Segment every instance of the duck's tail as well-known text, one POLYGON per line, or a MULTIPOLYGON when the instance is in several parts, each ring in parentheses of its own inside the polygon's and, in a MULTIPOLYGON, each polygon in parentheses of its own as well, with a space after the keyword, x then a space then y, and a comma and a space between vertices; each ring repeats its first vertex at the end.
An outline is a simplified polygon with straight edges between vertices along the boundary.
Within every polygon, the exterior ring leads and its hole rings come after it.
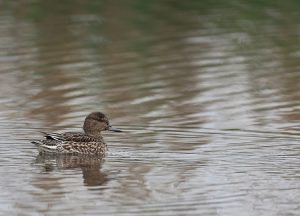
POLYGON ((31 143, 37 146, 39 146, 43 145, 43 144, 42 140, 32 140, 31 143))
POLYGON ((37 146, 40 153, 55 153, 57 150, 57 145, 53 145, 53 143, 51 146, 51 142, 49 143, 43 141, 45 140, 34 140, 30 142, 37 146))

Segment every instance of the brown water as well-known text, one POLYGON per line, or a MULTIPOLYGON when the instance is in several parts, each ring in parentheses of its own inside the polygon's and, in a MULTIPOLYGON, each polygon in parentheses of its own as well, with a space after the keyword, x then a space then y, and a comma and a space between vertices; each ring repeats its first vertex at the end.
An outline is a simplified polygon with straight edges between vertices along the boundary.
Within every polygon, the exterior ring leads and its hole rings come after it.
POLYGON ((231 215, 300 215, 300 59, 299 2, 295 1, 215 1, 142 1, 52 1, 2 1, 0 17, 0 189, 0 215, 231 215), (102 111, 110 117, 112 124, 124 130, 122 134, 104 133, 110 152, 104 159, 39 156, 36 147, 28 141, 40 137, 39 131, 52 131, 79 130, 86 114, 92 111, 102 111))

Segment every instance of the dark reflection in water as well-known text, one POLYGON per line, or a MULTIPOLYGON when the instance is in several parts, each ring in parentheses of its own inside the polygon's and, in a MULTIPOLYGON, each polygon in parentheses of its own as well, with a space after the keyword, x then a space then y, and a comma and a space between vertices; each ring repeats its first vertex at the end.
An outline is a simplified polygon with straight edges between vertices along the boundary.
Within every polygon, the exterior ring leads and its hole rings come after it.
POLYGON ((101 167, 104 161, 104 159, 100 157, 85 156, 67 155, 51 155, 39 154, 36 159, 36 163, 43 165, 44 172, 48 173, 53 171, 56 169, 62 170, 69 169, 74 169, 78 168, 81 169, 84 182, 85 186, 94 186, 101 185, 105 184, 108 180, 107 175, 101 172, 101 167))
POLYGON ((104 0, 46 1, 0 1, 0 148, 0 213, 8 215, 69 215, 245 215, 298 215, 300 198, 299 169, 300 164, 299 153, 300 46, 299 39, 300 3, 296 1, 195 0, 183 1, 172 0, 164 1, 133 0, 113 1, 104 0), (113 124, 126 131, 118 136, 108 133, 103 134, 110 150, 104 162, 90 158, 37 156, 37 149, 28 141, 37 137, 38 131, 59 131, 80 130, 85 116, 92 111, 101 111, 107 114, 113 124))

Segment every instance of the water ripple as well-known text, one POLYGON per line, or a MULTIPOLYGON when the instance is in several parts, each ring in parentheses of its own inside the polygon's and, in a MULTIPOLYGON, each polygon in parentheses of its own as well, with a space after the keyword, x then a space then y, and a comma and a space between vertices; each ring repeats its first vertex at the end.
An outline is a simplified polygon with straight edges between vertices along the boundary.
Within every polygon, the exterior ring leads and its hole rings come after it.
POLYGON ((0 97, 0 161, 0 180, 1 184, 0 211, 9 214, 39 214, 56 215, 61 214, 144 215, 297 215, 299 208, 299 137, 299 68, 298 23, 297 6, 292 3, 263 4, 227 2, 219 4, 178 1, 166 1, 150 5, 139 2, 100 3, 96 1, 57 4, 52 2, 7 3, 3 7, 3 13, 0 17, 0 60, 1 64, 0 97), (48 157, 40 156, 30 140, 41 136, 39 131, 79 131, 87 113, 98 110, 108 114, 111 124, 122 129, 123 133, 103 133, 109 149, 106 158, 48 157))

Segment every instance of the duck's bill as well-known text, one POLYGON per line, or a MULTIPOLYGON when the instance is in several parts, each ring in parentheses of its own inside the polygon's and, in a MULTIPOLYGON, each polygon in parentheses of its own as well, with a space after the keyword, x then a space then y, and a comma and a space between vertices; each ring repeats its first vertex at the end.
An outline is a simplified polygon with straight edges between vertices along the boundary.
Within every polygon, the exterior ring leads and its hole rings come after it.
POLYGON ((108 130, 110 131, 117 132, 122 132, 122 130, 115 128, 110 126, 108 130))

